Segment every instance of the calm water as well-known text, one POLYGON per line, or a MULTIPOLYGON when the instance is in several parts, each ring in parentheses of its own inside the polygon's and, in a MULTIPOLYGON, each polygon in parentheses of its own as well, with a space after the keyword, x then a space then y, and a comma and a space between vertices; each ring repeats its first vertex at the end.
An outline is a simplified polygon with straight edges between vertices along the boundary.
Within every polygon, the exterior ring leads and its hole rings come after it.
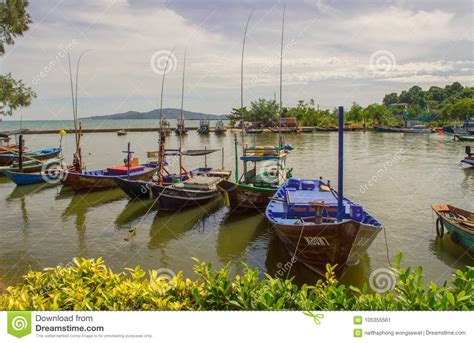
MULTIPOLYGON (((149 211, 143 204, 129 201, 120 190, 106 191, 79 195, 56 188, 45 188, 41 186, 15 187, 7 178, 0 178, 0 283, 4 286, 14 283, 25 272, 68 263, 74 256, 95 257, 103 256, 106 262, 116 270, 137 265, 147 269, 168 268, 176 272, 182 269, 187 276, 192 276, 193 257, 214 263, 218 268, 229 263, 233 272, 240 272, 243 268, 241 261, 274 275, 289 258, 263 216, 259 214, 244 216, 230 215, 220 199, 201 208, 182 211, 179 215, 149 211), (132 227, 137 227, 137 236, 125 241, 132 227)), ((435 135, 409 135, 353 132, 345 135, 346 148, 345 173, 346 195, 363 205, 386 226, 387 247, 383 233, 379 235, 359 265, 348 269, 343 282, 359 285, 366 281, 372 269, 387 267, 387 248, 391 259, 399 250, 404 252, 404 265, 423 265, 428 279, 440 283, 449 277, 454 269, 473 264, 473 259, 463 249, 452 244, 448 237, 441 241, 435 239, 434 221, 430 206, 434 203, 448 203, 474 211, 474 170, 461 169, 459 162, 463 155, 463 145, 435 135)), ((288 165, 294 168, 294 176, 330 178, 336 187, 337 134, 333 133, 314 133, 289 136, 285 139, 296 147, 288 159, 288 165)), ((157 133, 130 133, 123 138, 111 133, 98 133, 83 136, 83 149, 89 170, 122 162, 127 142, 131 141, 133 150, 143 161, 146 151, 157 148, 157 133)), ((233 135, 200 137, 193 131, 184 140, 185 148, 208 147, 225 148, 225 166, 232 170, 234 165, 233 135)), ((26 145, 34 149, 55 146, 59 143, 59 135, 27 135, 26 145)), ((296 264, 290 272, 300 282, 312 282, 318 277, 303 267, 296 264)), ((261 144, 275 144, 276 135, 266 134, 255 138, 247 136, 247 142, 261 144)), ((66 157, 70 159, 73 146, 73 136, 67 135, 62 142, 66 157)), ((208 165, 221 166, 221 155, 218 151, 208 158, 208 165)), ((204 164, 202 156, 184 160, 189 168, 204 164)), ((171 135, 168 147, 177 146, 177 137, 171 135)))
MULTIPOLYGON (((62 129, 72 129, 74 125, 72 120, 27 120, 21 121, 7 120, 0 122, 0 131, 16 130, 21 128, 36 129, 57 129, 58 131, 62 129)), ((149 127, 155 127, 159 124, 157 120, 140 119, 138 120, 101 120, 81 119, 82 125, 84 129, 105 128, 115 128, 119 129, 126 128, 149 127)), ((186 125, 193 127, 199 127, 199 120, 186 120, 186 125)), ((168 119, 172 127, 176 127, 177 120, 175 119, 168 119)), ((217 120, 210 120, 211 127, 217 120)), ((227 120, 223 120, 224 124, 228 122, 227 120)))

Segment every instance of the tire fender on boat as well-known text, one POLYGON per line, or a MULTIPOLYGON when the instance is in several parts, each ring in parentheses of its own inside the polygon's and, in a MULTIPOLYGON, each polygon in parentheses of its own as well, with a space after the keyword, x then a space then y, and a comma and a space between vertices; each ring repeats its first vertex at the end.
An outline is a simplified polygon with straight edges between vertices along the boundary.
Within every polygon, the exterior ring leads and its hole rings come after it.
POLYGON ((444 234, 444 225, 442 220, 439 216, 436 221, 436 229, 437 237, 442 238, 443 238, 444 234))

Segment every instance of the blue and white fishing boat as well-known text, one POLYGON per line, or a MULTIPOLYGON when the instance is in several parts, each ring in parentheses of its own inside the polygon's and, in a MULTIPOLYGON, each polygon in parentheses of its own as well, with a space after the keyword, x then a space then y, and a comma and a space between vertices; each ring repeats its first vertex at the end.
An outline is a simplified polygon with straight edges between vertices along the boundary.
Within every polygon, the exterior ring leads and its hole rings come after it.
POLYGON ((341 274, 345 267, 357 264, 377 235, 383 229, 383 225, 375 218, 364 210, 362 206, 351 201, 343 196, 343 108, 339 107, 339 159, 338 188, 337 192, 320 179, 303 179, 291 178, 279 187, 276 193, 266 208, 266 216, 274 228, 278 236, 292 257, 292 261, 299 261, 317 272, 323 273, 326 264, 337 265, 337 272, 341 274))

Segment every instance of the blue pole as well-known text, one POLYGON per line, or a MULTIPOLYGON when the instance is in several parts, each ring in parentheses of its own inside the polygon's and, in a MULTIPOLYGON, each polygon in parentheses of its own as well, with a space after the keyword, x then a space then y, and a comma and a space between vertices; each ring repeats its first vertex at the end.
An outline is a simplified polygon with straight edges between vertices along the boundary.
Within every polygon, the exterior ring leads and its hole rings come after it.
POLYGON ((343 205, 343 167, 344 141, 343 137, 344 123, 344 108, 341 106, 339 106, 338 123, 338 206, 337 219, 339 223, 343 220, 345 211, 343 205))

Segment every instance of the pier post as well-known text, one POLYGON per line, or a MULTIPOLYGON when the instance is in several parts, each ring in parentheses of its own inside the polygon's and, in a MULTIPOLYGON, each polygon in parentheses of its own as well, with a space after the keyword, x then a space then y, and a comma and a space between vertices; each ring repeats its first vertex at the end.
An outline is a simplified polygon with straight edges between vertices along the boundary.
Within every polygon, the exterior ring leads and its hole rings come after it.
POLYGON ((343 136, 344 130, 344 108, 341 106, 339 106, 338 119, 338 207, 337 218, 338 222, 342 221, 344 217, 344 212, 345 212, 343 204, 343 171, 344 163, 343 165, 344 145, 344 140, 343 136))

